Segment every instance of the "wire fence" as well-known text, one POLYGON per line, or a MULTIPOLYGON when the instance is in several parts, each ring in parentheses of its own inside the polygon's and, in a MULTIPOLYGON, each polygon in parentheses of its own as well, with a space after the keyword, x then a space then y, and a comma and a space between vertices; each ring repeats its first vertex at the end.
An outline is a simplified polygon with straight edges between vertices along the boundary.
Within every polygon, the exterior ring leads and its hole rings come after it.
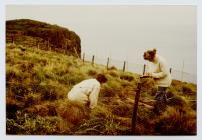
MULTIPOLYGON (((124 71, 128 71, 140 74, 143 74, 144 68, 146 72, 147 70, 147 66, 145 69, 144 66, 146 64, 140 64, 134 63, 127 61, 123 61, 114 59, 109 57, 105 58, 101 58, 94 55, 90 55, 85 53, 83 53, 81 57, 82 57, 83 61, 90 61, 90 62, 99 64, 106 65, 107 68, 114 66, 119 69, 122 69, 124 71)), ((180 80, 180 81, 191 82, 196 84, 197 82, 197 75, 196 75, 189 73, 183 71, 183 68, 182 70, 178 70, 174 68, 170 68, 171 75, 173 79, 180 80)), ((40 49, 44 49, 40 44, 36 45, 36 43, 37 42, 33 43, 33 41, 31 46, 37 46, 39 50, 39 45, 40 47, 40 49), (34 43, 35 45, 33 45, 34 43)), ((57 51, 55 50, 51 50, 49 46, 49 44, 47 48, 47 43, 44 48, 53 51, 57 51)), ((15 43, 14 42, 13 38, 12 41, 8 39, 8 43, 9 42, 15 43)), ((67 54, 66 52, 63 53, 67 54)), ((29 42, 30 44, 30 41, 29 42)))
MULTIPOLYGON (((82 57, 83 61, 90 61, 91 63, 95 63, 104 65, 108 68, 112 67, 113 66, 121 70, 126 71, 133 72, 139 74, 143 74, 144 70, 147 71, 147 67, 148 68, 145 64, 139 64, 127 61, 123 61, 114 59, 109 57, 105 58, 101 58, 94 55, 90 55, 85 53, 83 53, 82 57), (146 68, 143 67, 145 67, 146 66, 146 68)), ((178 70, 174 68, 170 68, 170 71, 172 78, 178 80, 186 82, 191 82, 196 84, 197 82, 197 76, 193 74, 188 73, 183 71, 183 68, 182 70, 178 70)))

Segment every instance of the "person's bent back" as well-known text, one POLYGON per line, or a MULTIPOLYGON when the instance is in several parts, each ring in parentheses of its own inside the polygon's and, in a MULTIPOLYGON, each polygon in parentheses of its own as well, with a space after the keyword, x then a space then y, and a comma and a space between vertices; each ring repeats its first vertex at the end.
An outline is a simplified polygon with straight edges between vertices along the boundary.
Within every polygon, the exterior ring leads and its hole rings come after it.
POLYGON ((97 79, 91 79, 85 80, 81 82, 74 86, 68 94, 68 99, 71 101, 75 101, 83 104, 90 107, 92 109, 96 107, 97 105, 98 97, 100 90, 101 84, 106 82, 107 80, 107 79, 104 75, 100 74, 98 74, 96 78, 97 79))

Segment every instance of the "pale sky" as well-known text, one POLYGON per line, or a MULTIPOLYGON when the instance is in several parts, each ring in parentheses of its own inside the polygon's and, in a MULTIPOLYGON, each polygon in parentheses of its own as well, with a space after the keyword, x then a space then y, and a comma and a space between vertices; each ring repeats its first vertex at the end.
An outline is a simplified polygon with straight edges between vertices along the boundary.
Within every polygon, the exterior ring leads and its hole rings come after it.
POLYGON ((144 51, 151 48, 156 48, 159 54, 163 56, 167 59, 169 66, 179 70, 181 70, 183 61, 184 61, 184 71, 189 73, 196 74, 197 54, 197 42, 196 37, 197 29, 196 10, 196 6, 192 6, 156 5, 138 5, 128 5, 123 6, 117 5, 112 5, 108 6, 102 5, 81 6, 77 5, 72 6, 70 5, 66 6, 56 5, 48 6, 32 5, 8 5, 6 8, 6 20, 25 18, 37 20, 65 27, 76 32, 81 38, 82 51, 88 54, 94 54, 99 57, 104 58, 109 56, 113 59, 122 60, 126 60, 131 62, 140 64, 145 63, 142 56, 144 51))

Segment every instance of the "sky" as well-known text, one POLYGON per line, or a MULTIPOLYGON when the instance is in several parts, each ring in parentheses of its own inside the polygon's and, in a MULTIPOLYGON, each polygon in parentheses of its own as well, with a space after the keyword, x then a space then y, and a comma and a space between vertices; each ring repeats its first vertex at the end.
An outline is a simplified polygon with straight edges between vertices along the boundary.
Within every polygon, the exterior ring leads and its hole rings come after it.
POLYGON ((143 60, 142 53, 148 49, 156 48, 158 53, 166 58, 170 67, 177 70, 181 71, 182 67, 184 72, 196 75, 197 69, 197 27, 196 6, 186 5, 6 5, 6 20, 25 18, 37 20, 65 27, 76 32, 80 37, 82 50, 85 54, 94 55, 100 58, 105 58, 109 57, 115 60, 125 61, 140 64, 147 63, 143 60))

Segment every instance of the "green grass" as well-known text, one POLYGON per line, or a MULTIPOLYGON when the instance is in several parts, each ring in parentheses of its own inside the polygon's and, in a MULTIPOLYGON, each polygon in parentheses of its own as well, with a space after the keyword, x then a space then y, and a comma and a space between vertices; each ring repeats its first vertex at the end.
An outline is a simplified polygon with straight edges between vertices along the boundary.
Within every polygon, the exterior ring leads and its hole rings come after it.
MULTIPOLYGON (((49 51, 39 50, 34 47, 30 48, 25 46, 19 45, 7 44, 6 49, 6 134, 41 135, 130 135, 134 99, 137 88, 137 84, 139 80, 139 75, 131 72, 125 72, 112 68, 107 70, 105 66, 96 64, 93 66, 88 62, 83 63, 82 60, 72 56, 68 56, 63 54, 49 51), (99 73, 103 73, 108 78, 108 82, 102 86, 98 101, 98 106, 91 111, 79 104, 67 100, 67 93, 71 90, 72 86, 85 79, 94 78, 99 73)), ((149 79, 143 81, 141 96, 140 99, 142 104, 140 104, 137 116, 137 120, 136 135, 196 135, 196 105, 189 100, 196 100, 197 89, 195 84, 173 80, 172 86, 168 90, 168 96, 174 98, 163 114, 157 115, 148 107, 143 104, 152 106, 155 92, 153 80, 149 79)))

